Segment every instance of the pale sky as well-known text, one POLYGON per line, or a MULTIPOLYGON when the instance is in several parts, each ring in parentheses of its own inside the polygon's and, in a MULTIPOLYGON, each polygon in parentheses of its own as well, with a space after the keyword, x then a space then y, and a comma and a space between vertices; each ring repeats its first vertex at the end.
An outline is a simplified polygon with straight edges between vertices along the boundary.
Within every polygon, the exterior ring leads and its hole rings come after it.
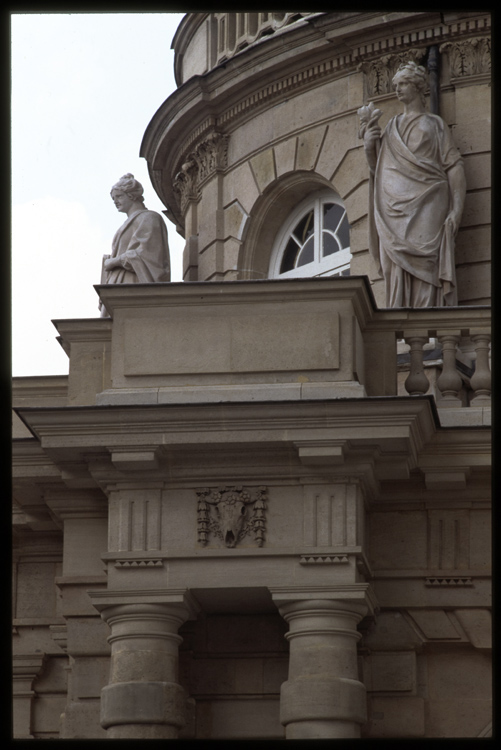
MULTIPOLYGON (((50 320, 99 317, 98 296, 92 285, 100 283, 102 254, 110 252, 113 234, 127 217, 117 211, 110 197, 111 186, 129 171, 143 184, 146 208, 160 212, 164 209, 149 180, 146 160, 138 156, 145 129, 158 108, 175 89, 171 42, 184 13, 16 14, 11 15, 12 73, 12 290, 13 345, 12 366, 14 376, 67 374, 68 358, 56 340, 57 332, 50 320)), ((183 239, 176 233, 174 225, 167 220, 173 282, 182 280, 183 239)))

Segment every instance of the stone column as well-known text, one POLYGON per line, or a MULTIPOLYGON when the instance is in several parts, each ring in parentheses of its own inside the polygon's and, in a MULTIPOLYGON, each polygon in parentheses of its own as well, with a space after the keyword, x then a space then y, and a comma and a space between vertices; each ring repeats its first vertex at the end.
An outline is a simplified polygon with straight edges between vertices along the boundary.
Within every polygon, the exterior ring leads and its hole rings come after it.
POLYGON ((183 622, 196 616, 197 607, 187 592, 170 595, 133 595, 122 592, 122 603, 118 603, 120 596, 119 592, 108 592, 102 597, 93 595, 93 602, 112 631, 108 639, 111 645, 110 681, 101 694, 101 725, 105 728, 109 739, 176 739, 180 729, 185 725, 185 707, 187 696, 178 682, 178 648, 182 639, 177 632, 183 622))
POLYGON ((307 597, 292 600, 293 592, 286 599, 275 592, 273 597, 281 614, 289 624, 290 629, 286 636, 290 643, 289 679, 281 686, 280 721, 286 728, 286 739, 360 738, 360 726, 366 722, 366 693, 364 685, 358 679, 357 657, 358 623, 370 608, 370 602, 365 600, 362 589, 369 589, 365 583, 350 588, 360 589, 361 597, 344 598, 340 590, 338 598, 324 598, 324 592, 312 593, 307 597))

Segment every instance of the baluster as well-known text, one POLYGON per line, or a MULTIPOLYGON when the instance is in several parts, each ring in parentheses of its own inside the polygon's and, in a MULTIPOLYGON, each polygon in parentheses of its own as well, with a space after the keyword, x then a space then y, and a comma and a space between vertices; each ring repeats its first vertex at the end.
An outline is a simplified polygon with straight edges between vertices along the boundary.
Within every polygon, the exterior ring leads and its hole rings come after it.
POLYGON ((424 372, 423 363, 423 346, 428 340, 428 336, 413 333, 407 334, 404 331, 404 338, 406 342, 410 347, 410 372, 405 382, 405 388, 410 395, 424 395, 428 390, 429 386, 429 382, 424 372))
POLYGON ((442 333, 438 331, 438 339, 442 345, 443 355, 443 367, 442 372, 437 381, 437 385, 442 395, 442 405, 449 407, 462 405, 461 399, 457 396, 462 387, 462 380, 456 369, 456 348, 460 338, 460 331, 442 333))
POLYGON ((476 353, 476 367, 475 372, 471 378, 471 388, 474 390, 475 394, 472 400, 478 406, 480 401, 490 402, 491 390, 491 372, 489 366, 489 347, 491 336, 490 331, 483 330, 471 335, 471 338, 474 344, 476 353))

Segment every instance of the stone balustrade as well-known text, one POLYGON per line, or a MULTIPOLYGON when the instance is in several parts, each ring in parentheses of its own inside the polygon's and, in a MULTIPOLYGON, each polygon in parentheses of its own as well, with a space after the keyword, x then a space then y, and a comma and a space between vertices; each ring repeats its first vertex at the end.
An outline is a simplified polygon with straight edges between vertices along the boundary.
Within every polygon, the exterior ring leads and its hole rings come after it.
POLYGON ((405 382, 405 389, 411 395, 423 395, 429 391, 430 382, 424 371, 423 348, 432 336, 436 338, 442 350, 442 372, 437 381, 437 386, 442 398, 438 405, 445 407, 463 406, 458 395, 464 384, 457 368, 457 355, 460 350, 460 342, 466 340, 471 360, 473 371, 468 383, 472 393, 469 399, 469 404, 477 406, 489 405, 491 393, 490 349, 491 334, 489 328, 471 328, 465 330, 424 330, 420 332, 404 331, 403 338, 410 348, 410 363, 409 374, 405 382))
MULTIPOLYGON (((379 310, 365 328, 364 337, 368 343, 372 336, 376 338, 389 335, 397 341, 398 369, 408 371, 403 387, 397 391, 401 395, 421 395, 433 393, 440 408, 475 407, 489 407, 491 403, 491 373, 490 366, 491 312, 489 306, 461 306, 455 307, 379 310), (431 369, 435 370, 435 379, 429 377, 431 369)), ((379 395, 374 391, 370 395, 379 395)))

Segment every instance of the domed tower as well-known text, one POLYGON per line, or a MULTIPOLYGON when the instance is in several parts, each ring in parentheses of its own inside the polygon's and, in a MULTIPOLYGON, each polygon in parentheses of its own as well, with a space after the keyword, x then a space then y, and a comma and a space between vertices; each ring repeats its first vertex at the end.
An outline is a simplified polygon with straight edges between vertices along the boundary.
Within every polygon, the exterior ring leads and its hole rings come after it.
POLYGON ((392 78, 401 63, 412 60, 429 69, 428 106, 451 126, 454 140, 464 159, 468 193, 456 247, 456 268, 459 305, 486 304, 490 298, 489 232, 490 70, 489 17, 475 14, 347 12, 317 13, 196 13, 185 16, 173 40, 177 91, 164 102, 151 121, 142 140, 141 155, 147 159, 153 185, 185 240, 183 278, 190 281, 286 278, 367 274, 378 304, 384 306, 383 284, 368 253, 369 172, 359 131, 358 109, 370 101, 382 110, 382 126, 402 108, 392 88, 392 78))

